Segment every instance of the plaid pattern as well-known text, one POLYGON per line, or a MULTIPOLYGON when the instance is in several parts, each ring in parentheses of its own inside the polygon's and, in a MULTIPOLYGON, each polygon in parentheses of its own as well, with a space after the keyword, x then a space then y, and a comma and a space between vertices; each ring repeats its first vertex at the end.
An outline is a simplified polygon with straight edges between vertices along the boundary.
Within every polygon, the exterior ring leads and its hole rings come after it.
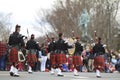
POLYGON ((56 54, 50 54, 50 61, 52 65, 55 65, 56 63, 56 54))
POLYGON ((13 47, 14 48, 11 48, 8 58, 9 62, 18 62, 18 53, 17 49, 13 47))
POLYGON ((73 56, 73 65, 82 65, 82 63, 81 56, 73 56))
POLYGON ((94 65, 95 69, 97 69, 101 71, 104 69, 105 65, 105 63, 103 62, 105 62, 103 57, 99 56, 98 56, 94 58, 94 65))
POLYGON ((32 54, 30 52, 27 56, 27 60, 28 64, 32 67, 36 64, 33 63, 37 62, 37 58, 36 54, 32 54))
POLYGON ((67 62, 66 55, 64 54, 56 54, 56 58, 57 64, 63 64, 67 62))
POLYGON ((37 58, 36 54, 31 54, 30 52, 27 56, 27 62, 30 63, 37 62, 37 58))
POLYGON ((0 56, 1 58, 4 54, 5 55, 7 48, 7 47, 6 43, 0 42, 0 56))

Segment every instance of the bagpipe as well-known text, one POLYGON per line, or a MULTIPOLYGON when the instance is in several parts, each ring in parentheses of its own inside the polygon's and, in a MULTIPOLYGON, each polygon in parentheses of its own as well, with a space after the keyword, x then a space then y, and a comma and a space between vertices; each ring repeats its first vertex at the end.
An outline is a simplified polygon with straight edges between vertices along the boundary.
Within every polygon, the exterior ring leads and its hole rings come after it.
MULTIPOLYGON (((26 51, 26 49, 22 48, 18 51, 18 61, 20 62, 24 62, 26 59, 25 55, 26 51)), ((24 39, 28 38, 27 37, 23 35, 22 34, 21 38, 24 42, 24 47, 26 43, 25 43, 24 39)))

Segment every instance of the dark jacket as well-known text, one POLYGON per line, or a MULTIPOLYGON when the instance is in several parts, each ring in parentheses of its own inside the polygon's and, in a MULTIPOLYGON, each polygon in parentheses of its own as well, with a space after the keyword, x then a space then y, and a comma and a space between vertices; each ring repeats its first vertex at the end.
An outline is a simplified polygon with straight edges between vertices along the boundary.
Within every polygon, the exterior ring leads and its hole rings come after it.
POLYGON ((52 52, 53 51, 54 53, 55 49, 55 41, 51 41, 48 45, 48 52, 52 52))
POLYGON ((25 45, 23 38, 25 36, 23 36, 17 32, 14 32, 14 33, 10 35, 8 44, 11 46, 19 46, 20 47, 25 45))
POLYGON ((95 45, 93 48, 93 53, 97 56, 105 54, 105 50, 102 44, 100 43, 96 44, 95 45))
POLYGON ((31 40, 28 41, 26 45, 26 49, 30 50, 31 49, 40 50, 40 48, 38 44, 35 42, 37 41, 35 41, 31 39, 31 40))
POLYGON ((55 46, 57 54, 58 53, 66 53, 66 50, 68 50, 68 48, 72 48, 73 47, 67 44, 69 43, 65 42, 66 41, 60 38, 57 42, 56 40, 55 46))
POLYGON ((75 51, 73 55, 81 55, 81 54, 83 50, 83 46, 81 46, 81 43, 77 41, 75 44, 75 51))

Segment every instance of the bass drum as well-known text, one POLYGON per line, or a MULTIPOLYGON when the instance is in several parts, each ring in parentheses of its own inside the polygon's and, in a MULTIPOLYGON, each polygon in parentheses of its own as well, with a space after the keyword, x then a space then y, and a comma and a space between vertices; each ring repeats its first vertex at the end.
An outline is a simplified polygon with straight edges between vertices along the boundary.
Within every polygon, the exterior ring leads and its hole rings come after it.
POLYGON ((77 40, 70 38, 68 40, 68 45, 73 45, 73 48, 68 49, 69 55, 73 55, 75 50, 75 41, 77 40))

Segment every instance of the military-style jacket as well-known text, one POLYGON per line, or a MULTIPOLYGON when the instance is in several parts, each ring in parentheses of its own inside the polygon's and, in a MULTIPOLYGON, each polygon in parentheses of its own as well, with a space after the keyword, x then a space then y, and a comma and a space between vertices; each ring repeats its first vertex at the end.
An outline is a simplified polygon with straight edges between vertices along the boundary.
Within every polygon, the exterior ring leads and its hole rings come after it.
POLYGON ((54 52, 55 50, 55 41, 51 41, 48 45, 48 52, 54 52))
POLYGON ((71 48, 73 47, 67 44, 69 43, 65 42, 66 41, 62 39, 58 39, 60 40, 56 41, 55 45, 56 51, 56 53, 64 53, 65 54, 67 49, 70 48, 71 48))
POLYGON ((23 46, 25 45, 23 38, 25 36, 23 36, 17 32, 14 32, 14 33, 10 35, 8 44, 12 47, 17 47, 15 48, 19 49, 23 46))
POLYGON ((75 44, 75 51, 73 55, 81 55, 81 54, 83 50, 83 46, 81 46, 81 43, 77 41, 75 44))
POLYGON ((37 50, 40 50, 40 48, 38 44, 36 43, 37 42, 31 39, 26 43, 26 49, 30 51, 30 53, 36 53, 37 50))
POLYGON ((96 56, 103 55, 105 52, 105 50, 102 44, 100 43, 96 44, 95 45, 93 48, 93 52, 95 55, 96 56))

